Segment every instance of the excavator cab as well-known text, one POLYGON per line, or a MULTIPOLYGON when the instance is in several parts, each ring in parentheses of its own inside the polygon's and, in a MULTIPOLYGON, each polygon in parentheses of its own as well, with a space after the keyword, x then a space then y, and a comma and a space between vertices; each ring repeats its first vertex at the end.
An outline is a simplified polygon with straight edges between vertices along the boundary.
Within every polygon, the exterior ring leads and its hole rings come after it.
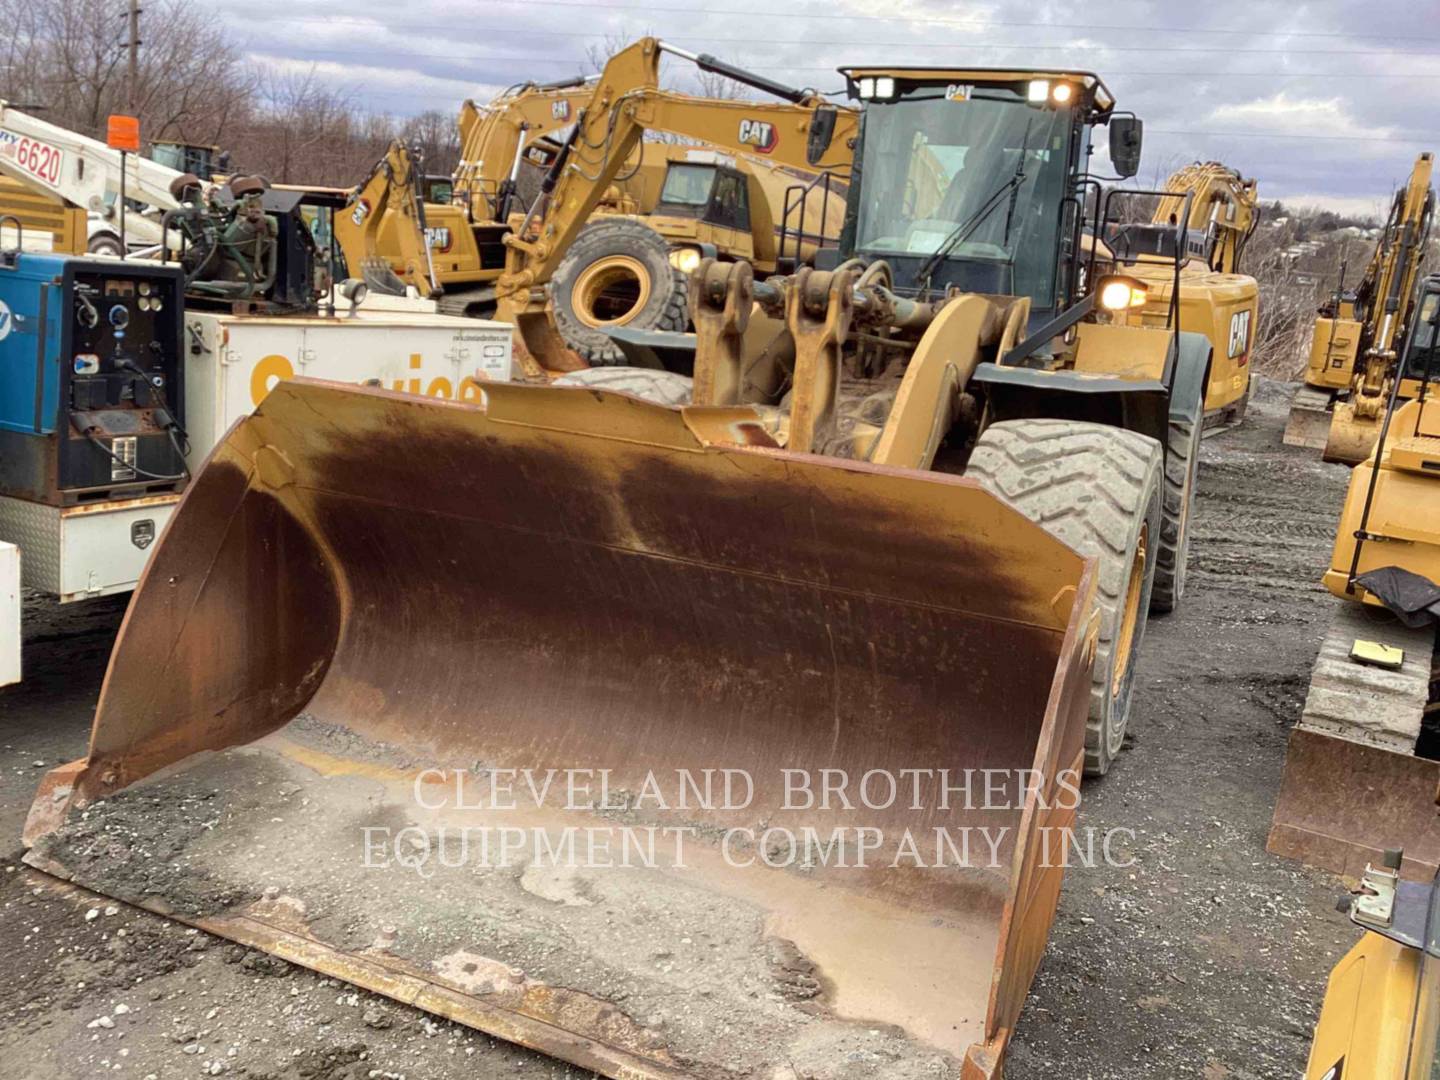
POLYGON ((222 172, 229 166, 228 155, 220 152, 218 147, 202 144, 196 144, 167 140, 157 140, 152 142, 149 156, 153 161, 181 173, 189 173, 198 177, 201 181, 210 182, 214 179, 217 169, 222 172))

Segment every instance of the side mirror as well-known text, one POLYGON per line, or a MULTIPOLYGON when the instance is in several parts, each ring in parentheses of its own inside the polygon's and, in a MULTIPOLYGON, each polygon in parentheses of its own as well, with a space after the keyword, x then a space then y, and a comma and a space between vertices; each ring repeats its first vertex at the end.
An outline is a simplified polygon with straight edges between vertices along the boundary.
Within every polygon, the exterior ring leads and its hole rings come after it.
POLYGON ((830 146, 833 137, 838 115, 836 107, 827 105, 818 107, 813 112, 809 126, 807 141, 807 161, 812 165, 819 165, 830 146))
POLYGON ((1135 115, 1111 116, 1109 123, 1109 156, 1117 175, 1123 179, 1135 176, 1139 170, 1142 146, 1143 122, 1135 115))

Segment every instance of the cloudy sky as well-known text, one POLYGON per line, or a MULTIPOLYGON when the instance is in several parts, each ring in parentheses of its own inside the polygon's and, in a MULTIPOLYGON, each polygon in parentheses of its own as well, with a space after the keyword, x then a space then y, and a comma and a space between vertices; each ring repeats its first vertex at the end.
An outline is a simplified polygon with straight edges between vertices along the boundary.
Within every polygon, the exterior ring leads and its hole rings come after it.
MULTIPOLYGON (((885 6, 846 0, 715 0, 694 7, 672 0, 388 0, 256 0, 251 4, 196 0, 213 8, 255 62, 279 70, 312 71, 372 110, 402 115, 433 108, 454 111, 465 96, 483 100, 514 81, 559 78, 587 68, 587 53, 647 33, 790 82, 827 91, 842 87, 835 66, 847 63, 1056 66, 1094 69, 1106 80, 1120 103, 1146 120, 1144 179, 1191 159, 1219 159, 1260 180, 1262 196, 1367 213, 1377 211, 1423 149, 1440 149, 1440 0, 1199 0, 1195 2, 996 0, 905 0, 885 6)), ((675 69, 670 81, 687 90, 685 71, 675 69)))

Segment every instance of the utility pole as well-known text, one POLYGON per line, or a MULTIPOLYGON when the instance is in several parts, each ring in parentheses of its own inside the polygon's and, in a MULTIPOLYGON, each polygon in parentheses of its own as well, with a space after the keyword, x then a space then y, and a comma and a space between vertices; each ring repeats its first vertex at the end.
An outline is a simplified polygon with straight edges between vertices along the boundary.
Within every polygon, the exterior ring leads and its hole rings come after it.
POLYGON ((138 115, 138 49, 141 43, 139 37, 139 19, 141 12, 138 0, 129 0, 128 23, 129 27, 128 46, 128 75, 127 79, 128 109, 130 115, 138 115))

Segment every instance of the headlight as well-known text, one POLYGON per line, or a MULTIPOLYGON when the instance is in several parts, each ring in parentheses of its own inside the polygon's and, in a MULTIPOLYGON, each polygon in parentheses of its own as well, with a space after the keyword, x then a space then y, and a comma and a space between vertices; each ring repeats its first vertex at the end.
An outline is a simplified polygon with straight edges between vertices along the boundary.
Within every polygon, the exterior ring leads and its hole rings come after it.
POLYGON ((1099 282, 1099 304, 1108 311, 1116 312, 1144 306, 1147 299, 1147 287, 1142 283, 1132 278, 1117 276, 1108 276, 1099 282))
POLYGON ((1056 83, 1051 92, 1051 96, 1053 101, 1058 104, 1064 104, 1070 101, 1073 94, 1073 87, 1068 83, 1056 83))
POLYGON ((1028 86, 1027 97, 1030 103, 1044 103, 1050 95, 1050 84, 1048 80, 1042 79, 1030 80, 1028 86))
POLYGON ((675 249, 669 253, 669 261, 674 268, 686 274, 692 273, 698 268, 702 257, 699 249, 688 247, 675 249))

